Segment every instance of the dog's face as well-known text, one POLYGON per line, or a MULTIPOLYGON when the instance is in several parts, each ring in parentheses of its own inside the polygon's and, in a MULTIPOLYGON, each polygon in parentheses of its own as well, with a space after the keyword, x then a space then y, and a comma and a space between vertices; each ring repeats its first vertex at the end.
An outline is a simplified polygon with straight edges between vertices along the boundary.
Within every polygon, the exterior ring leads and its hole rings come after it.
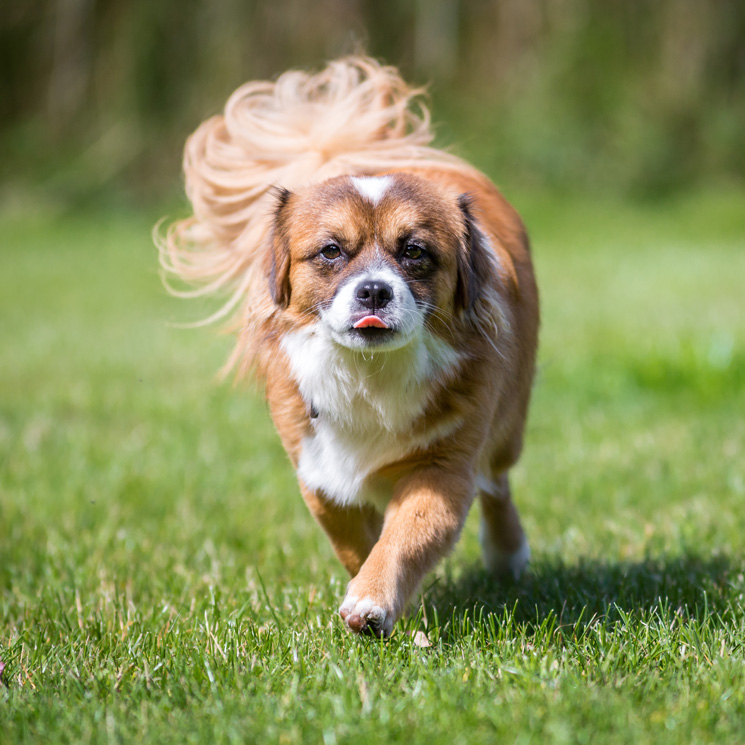
POLYGON ((409 343, 427 327, 434 331, 471 305, 478 291, 478 266, 483 249, 475 237, 466 199, 452 196, 424 180, 406 173, 372 177, 338 177, 295 194, 281 191, 275 220, 271 288, 274 301, 288 310, 300 324, 319 321, 335 342, 350 349, 396 349, 409 343))

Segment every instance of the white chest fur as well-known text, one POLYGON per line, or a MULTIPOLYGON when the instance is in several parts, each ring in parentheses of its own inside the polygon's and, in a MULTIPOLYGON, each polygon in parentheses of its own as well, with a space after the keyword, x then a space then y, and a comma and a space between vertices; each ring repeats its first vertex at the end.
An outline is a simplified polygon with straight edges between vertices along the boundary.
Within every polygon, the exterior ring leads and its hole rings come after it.
MULTIPOLYGON (((282 346, 289 359, 293 376, 306 403, 319 414, 313 421, 314 432, 304 440, 298 466, 298 476, 308 488, 321 491, 325 496, 341 504, 357 504, 364 501, 383 508, 386 498, 373 490, 368 477, 380 468, 401 460, 418 448, 424 447, 446 431, 432 430, 416 437, 411 433, 412 424, 424 413, 436 382, 458 364, 458 354, 445 343, 426 333, 404 348, 373 354, 347 349, 332 341, 321 324, 314 324, 284 336, 282 346)), ((448 429, 456 425, 450 421, 448 429)))

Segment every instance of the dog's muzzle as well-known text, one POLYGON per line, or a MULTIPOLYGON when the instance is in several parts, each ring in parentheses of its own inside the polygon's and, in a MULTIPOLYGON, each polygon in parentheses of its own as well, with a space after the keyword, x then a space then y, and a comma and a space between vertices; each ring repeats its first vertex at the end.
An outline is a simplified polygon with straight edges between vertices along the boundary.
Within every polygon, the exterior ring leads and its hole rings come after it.
POLYGON ((355 349, 393 349, 407 344, 422 326, 423 320, 411 292, 402 277, 388 267, 368 267, 364 274, 351 279, 341 286, 330 306, 323 314, 323 320, 335 340, 344 346, 355 349))

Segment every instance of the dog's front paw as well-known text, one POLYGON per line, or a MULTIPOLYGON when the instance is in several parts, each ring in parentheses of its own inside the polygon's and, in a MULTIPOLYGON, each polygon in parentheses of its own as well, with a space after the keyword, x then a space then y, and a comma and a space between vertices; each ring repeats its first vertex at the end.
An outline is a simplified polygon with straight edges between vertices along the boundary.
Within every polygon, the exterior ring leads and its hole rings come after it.
POLYGON ((372 634, 378 637, 389 637, 392 631, 394 620, 393 613, 368 596, 360 597, 348 593, 339 610, 340 616, 345 622, 349 629, 359 634, 372 634))

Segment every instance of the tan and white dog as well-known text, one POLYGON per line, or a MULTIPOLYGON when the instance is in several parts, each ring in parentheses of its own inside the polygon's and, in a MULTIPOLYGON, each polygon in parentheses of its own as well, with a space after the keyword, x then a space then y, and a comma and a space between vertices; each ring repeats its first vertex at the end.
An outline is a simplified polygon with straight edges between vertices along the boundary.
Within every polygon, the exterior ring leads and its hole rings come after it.
POLYGON ((454 156, 432 148, 427 109, 416 103, 421 92, 408 87, 395 70, 359 56, 335 61, 317 75, 289 71, 274 82, 252 82, 233 93, 223 114, 206 121, 188 140, 185 156, 186 187, 195 215, 171 226, 160 245, 163 268, 184 281, 203 284, 193 295, 230 290, 228 300, 216 317, 231 317, 239 340, 229 366, 262 380, 276 428, 296 470, 302 496, 352 578, 339 612, 350 630, 387 636, 426 572, 453 547, 477 492, 482 508, 481 539, 486 566, 493 572, 519 574, 530 554, 509 489, 508 470, 519 457, 533 375, 538 323, 538 303, 526 232, 517 214, 484 175, 454 156))

